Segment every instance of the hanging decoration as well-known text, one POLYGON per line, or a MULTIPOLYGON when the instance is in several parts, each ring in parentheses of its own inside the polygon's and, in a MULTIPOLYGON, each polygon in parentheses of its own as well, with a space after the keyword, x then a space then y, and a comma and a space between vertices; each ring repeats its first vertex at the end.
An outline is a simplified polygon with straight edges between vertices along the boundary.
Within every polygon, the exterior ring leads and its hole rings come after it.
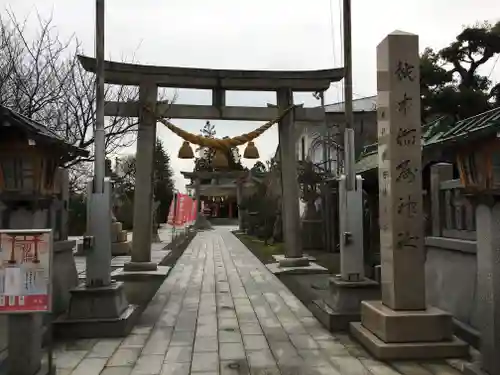
MULTIPOLYGON (((194 144, 203 147, 214 149, 215 153, 212 161, 212 165, 217 168, 222 168, 227 166, 228 162, 226 154, 228 150, 241 145, 247 144, 243 157, 247 159, 258 159, 260 156, 253 140, 255 139, 279 121, 296 107, 293 105, 284 110, 279 116, 254 130, 255 131, 231 138, 218 139, 214 138, 208 138, 200 135, 196 135, 185 131, 163 118, 157 116, 157 120, 163 124, 175 134, 182 138, 184 141, 177 156, 181 159, 190 159, 194 158, 194 154, 190 144, 194 144)), ((147 106, 145 110, 152 112, 147 106)))
POLYGON ((259 156, 259 152, 255 145, 253 141, 249 142, 248 142, 247 146, 245 149, 244 154, 244 158, 249 159, 259 159, 260 155, 259 156))
POLYGON ((183 159, 190 159, 194 158, 194 154, 192 149, 188 141, 184 141, 178 153, 178 158, 183 159))

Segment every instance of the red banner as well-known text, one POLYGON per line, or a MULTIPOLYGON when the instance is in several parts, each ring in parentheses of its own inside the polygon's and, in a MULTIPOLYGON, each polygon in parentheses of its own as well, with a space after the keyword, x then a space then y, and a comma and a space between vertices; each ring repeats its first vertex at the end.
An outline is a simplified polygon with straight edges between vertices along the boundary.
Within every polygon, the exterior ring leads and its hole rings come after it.
POLYGON ((170 206, 167 220, 167 224, 171 225, 175 225, 176 204, 176 194, 174 194, 170 206))
POLYGON ((184 223, 189 225, 190 223, 190 216, 192 209, 192 199, 187 194, 185 197, 184 217, 183 219, 184 223))
POLYGON ((198 202, 197 200, 193 200, 193 204, 191 212, 191 222, 195 222, 196 220, 196 216, 198 204, 198 202))
POLYGON ((177 193, 177 205, 176 210, 177 214, 175 216, 175 226, 179 226, 183 225, 184 211, 185 207, 185 199, 186 195, 179 193, 177 193))

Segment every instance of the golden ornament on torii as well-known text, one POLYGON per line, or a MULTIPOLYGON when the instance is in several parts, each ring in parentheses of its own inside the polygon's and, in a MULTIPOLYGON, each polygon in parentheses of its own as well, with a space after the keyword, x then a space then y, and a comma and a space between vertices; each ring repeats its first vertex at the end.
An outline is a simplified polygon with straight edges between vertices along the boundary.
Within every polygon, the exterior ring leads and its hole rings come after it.
MULTIPOLYGON (((228 165, 226 154, 231 148, 247 144, 243 156, 246 159, 258 159, 260 156, 258 150, 255 145, 254 140, 279 121, 298 105, 292 105, 284 110, 279 116, 254 130, 254 131, 231 138, 220 139, 204 137, 200 135, 196 135, 183 130, 162 117, 156 115, 158 121, 165 125, 169 129, 184 140, 178 154, 178 158, 183 159, 194 159, 194 153, 190 144, 194 144, 203 147, 205 147, 216 150, 212 161, 212 165, 218 168, 222 168, 228 165)), ((153 112, 149 108, 145 107, 146 111, 153 112)))

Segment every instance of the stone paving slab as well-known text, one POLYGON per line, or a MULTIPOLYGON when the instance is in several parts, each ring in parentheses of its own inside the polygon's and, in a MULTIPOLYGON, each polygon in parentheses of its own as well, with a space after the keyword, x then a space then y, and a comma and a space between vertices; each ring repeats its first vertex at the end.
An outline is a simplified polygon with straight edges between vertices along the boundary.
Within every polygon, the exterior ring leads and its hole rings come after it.
POLYGON ((138 324, 129 336, 123 339, 81 340, 58 344, 55 355, 59 375, 243 375, 340 375, 456 375, 460 373, 445 362, 421 362, 385 363, 372 359, 366 351, 346 334, 330 334, 293 294, 226 228, 197 234, 142 315, 138 324))

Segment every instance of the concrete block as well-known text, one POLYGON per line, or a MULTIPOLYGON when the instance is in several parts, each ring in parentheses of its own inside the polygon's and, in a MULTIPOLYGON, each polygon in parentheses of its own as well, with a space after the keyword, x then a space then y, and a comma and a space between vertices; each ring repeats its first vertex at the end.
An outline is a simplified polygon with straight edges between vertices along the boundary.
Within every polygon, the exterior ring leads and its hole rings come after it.
POLYGON ((380 299, 380 286, 376 281, 366 278, 360 281, 355 282, 342 280, 339 275, 330 278, 330 289, 332 298, 330 306, 339 313, 353 313, 360 314, 361 308, 361 302, 365 300, 371 301, 380 299))
POLYGON ((361 324, 361 323, 350 323, 350 333, 376 358, 382 360, 398 360, 421 359, 428 359, 455 358, 466 357, 468 354, 468 347, 466 343, 459 339, 453 336, 450 340, 435 342, 418 342, 390 343, 384 342, 361 324))
POLYGON ((99 338, 124 337, 129 334, 139 318, 142 311, 142 307, 135 305, 128 305, 121 315, 115 318, 105 319, 70 319, 66 316, 61 316, 54 321, 54 335, 58 338, 99 338))
POLYGON ((81 285, 71 291, 71 299, 68 314, 68 318, 73 320, 90 319, 110 319, 119 317, 126 309, 128 304, 125 298, 122 282, 115 282, 108 286, 100 287, 88 287, 85 285, 81 285))
POLYGON ((168 275, 172 267, 164 266, 158 266, 156 270, 146 271, 126 271, 122 268, 117 269, 110 274, 113 280, 124 282, 124 289, 127 300, 132 304, 139 305, 145 305, 151 300, 158 289, 168 275))

